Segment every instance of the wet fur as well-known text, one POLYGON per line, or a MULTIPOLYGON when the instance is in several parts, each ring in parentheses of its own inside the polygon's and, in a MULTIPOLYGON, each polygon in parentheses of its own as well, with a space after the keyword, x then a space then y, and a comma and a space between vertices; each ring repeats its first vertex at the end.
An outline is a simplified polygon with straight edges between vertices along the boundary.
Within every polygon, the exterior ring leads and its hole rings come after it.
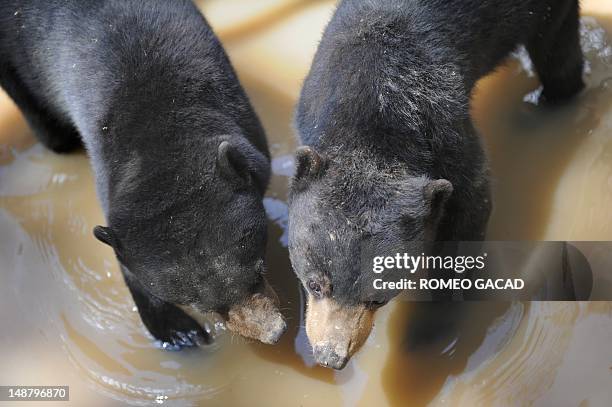
POLYGON ((188 0, 18 0, 6 0, 0 3, 0 84, 20 108, 39 140, 56 152, 70 151, 84 143, 94 168, 97 190, 109 227, 96 229, 96 236, 113 247, 121 263, 125 278, 146 326, 156 338, 179 345, 207 339, 207 333, 174 304, 190 304, 202 311, 227 312, 232 305, 243 302, 263 286, 262 279, 266 224, 262 198, 269 179, 269 156, 265 135, 219 41, 195 6, 188 0))

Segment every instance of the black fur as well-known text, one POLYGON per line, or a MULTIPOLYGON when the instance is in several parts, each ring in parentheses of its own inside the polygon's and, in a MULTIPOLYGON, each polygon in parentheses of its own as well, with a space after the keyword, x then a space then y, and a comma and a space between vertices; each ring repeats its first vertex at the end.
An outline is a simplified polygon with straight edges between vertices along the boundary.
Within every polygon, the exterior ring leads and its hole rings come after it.
POLYGON ((324 34, 302 91, 296 114, 296 125, 303 147, 297 155, 297 171, 291 186, 289 212, 289 248, 294 270, 308 291, 310 280, 328 287, 331 296, 339 301, 354 304, 368 301, 359 290, 363 267, 359 266, 360 252, 366 246, 371 250, 393 247, 419 254, 429 249, 432 241, 483 240, 491 207, 488 169, 481 143, 469 118, 469 98, 476 81, 494 69, 519 44, 526 44, 544 87, 543 96, 549 104, 562 101, 581 91, 583 62, 578 37, 578 0, 343 0, 339 5, 324 34))
POLYGON ((190 344, 207 339, 207 333, 176 305, 191 305, 199 311, 223 312, 262 289, 266 224, 262 198, 269 179, 270 164, 265 135, 219 41, 195 6, 188 0, 3 0, 0 4, 0 83, 19 106, 41 142, 57 152, 69 151, 83 142, 94 167, 98 193, 109 226, 96 228, 94 235, 114 248, 144 323, 156 338, 176 344, 190 344))

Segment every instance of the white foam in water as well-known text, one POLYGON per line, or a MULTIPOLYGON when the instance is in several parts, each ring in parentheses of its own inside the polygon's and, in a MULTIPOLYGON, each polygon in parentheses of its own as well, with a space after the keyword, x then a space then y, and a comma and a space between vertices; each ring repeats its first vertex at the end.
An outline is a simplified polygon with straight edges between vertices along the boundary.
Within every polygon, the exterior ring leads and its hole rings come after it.
POLYGON ((543 90, 542 86, 537 87, 534 91, 530 92, 524 96, 523 101, 534 105, 538 105, 541 94, 543 90))
POLYGON ((520 64, 520 69, 526 73, 528 77, 534 77, 535 73, 532 62, 528 53, 525 47, 521 44, 511 55, 511 57, 517 59, 520 64))
POLYGON ((581 45, 587 63, 584 67, 588 66, 589 70, 585 69, 585 73, 590 74, 590 65, 589 61, 601 63, 606 66, 612 66, 612 47, 609 42, 606 31, 598 23, 594 17, 581 17, 581 25, 580 29, 581 45))

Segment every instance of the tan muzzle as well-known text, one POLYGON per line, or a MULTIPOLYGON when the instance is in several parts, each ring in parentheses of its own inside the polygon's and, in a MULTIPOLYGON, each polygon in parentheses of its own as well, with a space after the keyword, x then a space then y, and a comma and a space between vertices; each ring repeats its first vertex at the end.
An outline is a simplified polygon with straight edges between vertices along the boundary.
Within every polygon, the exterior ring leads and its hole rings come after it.
POLYGON ((287 328, 286 322, 279 310, 279 302, 275 292, 265 280, 263 292, 256 293, 252 295, 243 302, 230 308, 227 315, 226 325, 229 330, 245 337, 255 339, 267 344, 275 344, 280 338, 287 328))
POLYGON ((336 369, 343 369, 354 353, 359 350, 370 334, 373 325, 374 311, 362 305, 350 306, 340 304, 330 298, 317 299, 309 294, 306 315, 306 332, 313 349, 314 358, 320 365, 336 369))

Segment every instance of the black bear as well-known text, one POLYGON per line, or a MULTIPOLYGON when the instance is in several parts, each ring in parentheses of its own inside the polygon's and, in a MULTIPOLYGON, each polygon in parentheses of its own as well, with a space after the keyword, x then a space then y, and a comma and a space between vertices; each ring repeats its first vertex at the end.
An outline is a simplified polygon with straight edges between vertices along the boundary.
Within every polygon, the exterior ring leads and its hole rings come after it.
POLYGON ((265 269, 266 220, 262 199, 269 180, 270 161, 264 132, 218 39, 196 7, 189 0, 5 0, 0 3, 0 84, 18 105, 40 141, 56 152, 69 151, 83 143, 93 164, 97 190, 108 226, 94 228, 95 237, 112 247, 144 324, 154 337, 173 347, 190 346, 210 341, 210 334, 191 316, 215 311, 224 317, 230 330, 266 343, 275 343, 286 328, 276 297, 263 276, 265 269))
POLYGON ((319 364, 341 369, 370 333, 374 311, 397 293, 390 293, 384 298, 372 298, 362 283, 361 250, 366 246, 370 248, 400 247, 411 253, 431 252, 435 242, 474 241, 483 240, 491 208, 488 167, 481 143, 469 116, 469 98, 476 81, 494 69, 518 44, 526 45, 543 85, 542 100, 552 104, 566 100, 581 90, 583 61, 578 37, 579 11, 577 0, 371 0, 342 0, 325 32, 302 90, 295 121, 302 147, 296 153, 296 172, 292 180, 289 201, 289 251, 294 270, 307 292, 306 330, 319 364))

